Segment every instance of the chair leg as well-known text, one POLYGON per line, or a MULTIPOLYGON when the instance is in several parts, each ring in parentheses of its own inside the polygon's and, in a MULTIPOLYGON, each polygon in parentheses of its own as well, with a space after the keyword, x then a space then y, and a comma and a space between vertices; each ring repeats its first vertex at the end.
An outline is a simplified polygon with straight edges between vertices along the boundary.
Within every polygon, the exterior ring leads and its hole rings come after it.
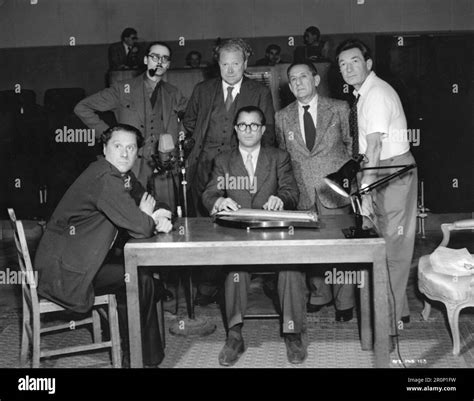
POLYGON ((92 313, 93 323, 93 337, 94 343, 98 343, 102 341, 101 321, 98 309, 93 309, 92 313))
POLYGON ((460 351, 460 338, 458 321, 460 310, 463 308, 458 306, 453 306, 446 304, 448 319, 453 339, 453 355, 459 355, 460 351))
POLYGON ((25 300, 23 298, 23 308, 22 331, 21 343, 20 360, 20 365, 23 369, 27 367, 29 349, 31 344, 29 336, 27 329, 27 326, 31 324, 31 317, 30 312, 25 300))
POLYGON ((431 310, 431 305, 426 299, 424 302, 424 308, 422 312, 421 311, 421 315, 423 319, 423 320, 427 321, 429 318, 431 310))
POLYGON ((40 314, 38 313, 39 314, 34 314, 33 318, 32 337, 33 348, 32 359, 32 367, 35 368, 39 368, 40 364, 40 314))
POLYGON ((114 368, 122 368, 121 354, 120 339, 118 319, 116 298, 115 295, 108 295, 109 320, 110 336, 112 345, 111 350, 112 360, 112 364, 114 368))

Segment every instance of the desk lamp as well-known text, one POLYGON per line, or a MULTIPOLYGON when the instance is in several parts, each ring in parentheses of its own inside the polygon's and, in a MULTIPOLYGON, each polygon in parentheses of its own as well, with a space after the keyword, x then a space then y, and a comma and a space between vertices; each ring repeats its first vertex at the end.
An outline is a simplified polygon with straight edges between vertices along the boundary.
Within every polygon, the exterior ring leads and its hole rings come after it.
POLYGON ((355 227, 348 228, 343 230, 344 234, 347 238, 365 238, 378 236, 372 229, 362 229, 361 200, 362 195, 368 194, 373 190, 399 176, 416 167, 417 164, 371 167, 361 167, 360 164, 364 159, 364 155, 358 155, 345 163, 338 171, 325 176, 324 180, 329 187, 342 196, 350 198, 352 207, 355 214, 355 227), (392 169, 394 168, 400 168, 400 170, 386 176, 363 188, 358 189, 352 193, 350 192, 351 184, 359 171, 378 169, 392 169))

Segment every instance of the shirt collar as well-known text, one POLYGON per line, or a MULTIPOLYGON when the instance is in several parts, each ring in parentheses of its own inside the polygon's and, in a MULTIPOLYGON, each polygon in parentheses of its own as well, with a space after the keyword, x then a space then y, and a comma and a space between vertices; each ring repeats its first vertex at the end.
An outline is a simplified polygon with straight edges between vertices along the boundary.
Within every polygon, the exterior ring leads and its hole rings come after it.
POLYGON ((222 81, 222 85, 224 94, 226 95, 227 91, 227 88, 231 86, 235 89, 233 89, 233 93, 234 99, 236 95, 240 93, 240 89, 242 84, 243 78, 243 76, 240 81, 233 85, 228 84, 228 83, 223 80, 222 81))
POLYGON ((358 95, 362 96, 367 93, 368 90, 371 84, 371 83, 376 76, 375 72, 373 71, 371 71, 361 86, 359 90, 356 90, 354 89, 353 93, 355 97, 360 96, 358 95))
MULTIPOLYGON (((254 164, 258 158, 261 147, 261 144, 259 144, 254 150, 250 152, 250 153, 252 156, 252 160, 254 164)), ((247 159, 247 156, 249 153, 248 151, 241 148, 240 143, 239 145, 239 150, 244 162, 245 163, 247 159)))
POLYGON ((317 92, 314 97, 311 99, 309 103, 305 104, 304 104, 299 101, 298 102, 298 103, 300 110, 303 110, 303 106, 310 106, 309 110, 312 110, 317 108, 318 97, 317 92))

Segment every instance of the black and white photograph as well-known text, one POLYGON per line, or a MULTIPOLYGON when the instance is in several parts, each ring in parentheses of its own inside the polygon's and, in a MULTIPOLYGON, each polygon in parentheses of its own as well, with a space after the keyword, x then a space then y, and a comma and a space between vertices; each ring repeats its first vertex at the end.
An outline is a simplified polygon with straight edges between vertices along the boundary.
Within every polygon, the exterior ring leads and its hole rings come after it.
POLYGON ((474 0, 0 0, 0 400, 201 400, 474 400, 474 0))

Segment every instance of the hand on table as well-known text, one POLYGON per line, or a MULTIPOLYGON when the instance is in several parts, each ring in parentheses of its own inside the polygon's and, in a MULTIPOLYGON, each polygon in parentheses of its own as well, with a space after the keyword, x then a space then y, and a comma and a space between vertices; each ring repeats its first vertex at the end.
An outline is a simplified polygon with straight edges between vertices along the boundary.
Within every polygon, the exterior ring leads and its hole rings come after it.
POLYGON ((283 202, 279 197, 272 195, 271 195, 263 206, 264 211, 265 210, 274 211, 278 211, 283 210, 283 206, 284 206, 283 202))

